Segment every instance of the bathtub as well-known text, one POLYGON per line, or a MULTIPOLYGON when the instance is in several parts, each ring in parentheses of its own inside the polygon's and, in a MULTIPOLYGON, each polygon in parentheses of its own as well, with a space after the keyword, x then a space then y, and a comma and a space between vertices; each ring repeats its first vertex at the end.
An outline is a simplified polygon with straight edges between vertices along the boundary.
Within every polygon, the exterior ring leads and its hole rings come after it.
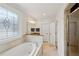
POLYGON ((36 44, 31 42, 27 43, 24 43, 17 46, 1 54, 0 55, 3 56, 33 56, 35 51, 36 51, 36 44))

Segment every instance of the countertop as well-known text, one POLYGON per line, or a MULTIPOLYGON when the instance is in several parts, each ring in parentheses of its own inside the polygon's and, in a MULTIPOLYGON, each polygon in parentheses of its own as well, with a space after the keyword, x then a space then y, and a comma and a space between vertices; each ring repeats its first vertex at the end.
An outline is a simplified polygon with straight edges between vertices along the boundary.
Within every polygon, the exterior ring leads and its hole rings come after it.
POLYGON ((32 34, 26 34, 24 35, 29 35, 38 36, 42 36, 44 35, 32 34))

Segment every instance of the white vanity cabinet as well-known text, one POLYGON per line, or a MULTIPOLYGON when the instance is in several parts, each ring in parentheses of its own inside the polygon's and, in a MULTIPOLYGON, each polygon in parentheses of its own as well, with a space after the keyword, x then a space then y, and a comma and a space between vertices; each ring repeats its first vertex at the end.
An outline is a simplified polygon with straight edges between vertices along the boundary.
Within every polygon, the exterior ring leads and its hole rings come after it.
POLYGON ((43 36, 39 35, 26 35, 26 37, 25 41, 29 42, 33 42, 39 44, 43 44, 43 36))

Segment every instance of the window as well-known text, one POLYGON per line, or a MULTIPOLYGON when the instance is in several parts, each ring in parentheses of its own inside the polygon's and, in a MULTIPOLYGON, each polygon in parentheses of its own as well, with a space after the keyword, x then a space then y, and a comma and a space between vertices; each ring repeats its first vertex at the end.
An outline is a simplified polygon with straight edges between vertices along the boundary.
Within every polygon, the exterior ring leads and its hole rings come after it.
POLYGON ((10 37, 17 36, 19 32, 19 28, 18 15, 15 13, 4 8, 0 7, 0 39, 6 38, 10 37))

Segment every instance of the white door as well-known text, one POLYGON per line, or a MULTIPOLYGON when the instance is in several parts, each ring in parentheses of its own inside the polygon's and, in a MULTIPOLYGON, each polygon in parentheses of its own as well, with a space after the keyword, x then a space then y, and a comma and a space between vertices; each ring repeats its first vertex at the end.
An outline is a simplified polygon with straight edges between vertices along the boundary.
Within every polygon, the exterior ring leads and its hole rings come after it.
POLYGON ((43 39, 45 40, 42 41, 47 41, 48 43, 49 40, 49 27, 50 27, 48 23, 44 23, 42 24, 41 25, 41 34, 43 35, 43 39))
POLYGON ((56 37, 55 39, 56 33, 56 22, 54 22, 50 24, 50 35, 49 33, 50 37, 49 43, 53 44, 54 46, 56 43, 56 37))

